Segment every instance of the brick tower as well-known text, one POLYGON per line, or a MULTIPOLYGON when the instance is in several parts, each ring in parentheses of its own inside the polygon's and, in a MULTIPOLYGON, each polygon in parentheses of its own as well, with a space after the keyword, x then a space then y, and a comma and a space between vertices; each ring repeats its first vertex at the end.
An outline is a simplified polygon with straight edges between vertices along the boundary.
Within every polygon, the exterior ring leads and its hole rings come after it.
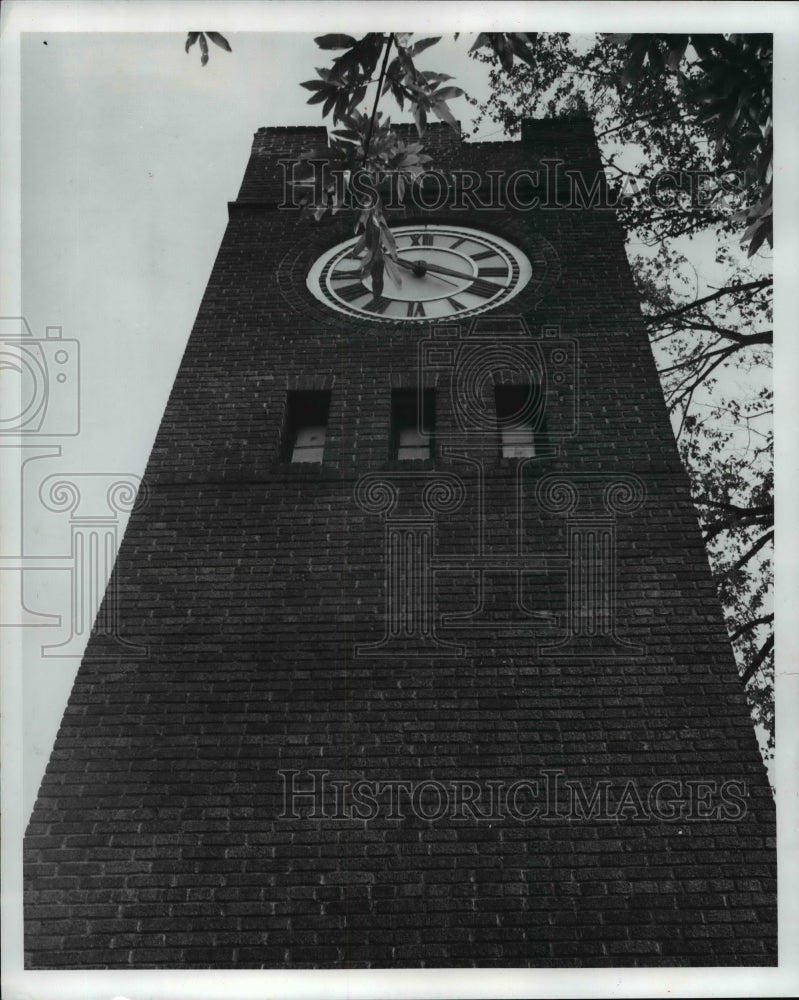
POLYGON ((438 178, 389 211, 405 278, 377 289, 352 273, 353 216, 301 220, 284 189, 289 162, 326 138, 324 128, 261 129, 148 463, 146 501, 132 514, 114 572, 122 645, 96 633, 79 671, 26 836, 26 961, 30 968, 771 965, 776 963, 774 808, 667 414, 614 212, 588 200, 605 189, 590 122, 527 121, 519 142, 461 144, 444 126, 428 129, 438 178))

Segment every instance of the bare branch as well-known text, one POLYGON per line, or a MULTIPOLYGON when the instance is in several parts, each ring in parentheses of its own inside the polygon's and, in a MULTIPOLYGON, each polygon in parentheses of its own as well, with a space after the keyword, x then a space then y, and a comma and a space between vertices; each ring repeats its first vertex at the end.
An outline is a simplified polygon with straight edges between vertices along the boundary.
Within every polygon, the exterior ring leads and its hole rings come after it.
POLYGON ((705 542, 709 542, 722 532, 735 527, 741 528, 751 526, 763 520, 769 521, 773 524, 773 507, 772 510, 767 512, 752 514, 733 515, 718 522, 707 529, 704 533, 704 538, 705 542))
POLYGON ((773 539, 774 535, 773 529, 762 535, 736 562, 725 569, 718 575, 719 579, 724 579, 739 569, 761 549, 766 544, 773 539))
POLYGON ((711 332, 718 334, 723 337, 734 341, 742 346, 749 346, 755 344, 773 344, 773 330, 758 331, 750 335, 742 334, 736 331, 721 327, 713 323, 703 324, 685 320, 674 328, 670 333, 675 333, 682 329, 686 328, 711 332))
POLYGON ((645 318, 648 324, 656 324, 676 316, 681 315, 709 302, 716 300, 727 295, 732 295, 747 291, 758 290, 773 286, 773 278, 764 278, 749 282, 728 286, 689 304, 659 315, 645 318))
POLYGON ((771 613, 742 624, 730 635, 730 639, 734 642, 744 634, 760 625, 773 623, 775 614, 771 613))
POLYGON ((774 644, 774 637, 772 633, 765 641, 745 671, 741 678, 744 685, 746 685, 771 652, 774 644))

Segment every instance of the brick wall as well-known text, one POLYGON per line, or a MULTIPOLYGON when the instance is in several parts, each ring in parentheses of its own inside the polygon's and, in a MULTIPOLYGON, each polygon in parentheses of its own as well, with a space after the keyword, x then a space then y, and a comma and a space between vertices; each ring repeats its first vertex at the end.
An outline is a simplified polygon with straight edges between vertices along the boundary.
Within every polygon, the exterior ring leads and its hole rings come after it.
MULTIPOLYGON (((776 964, 774 809, 643 326, 619 228, 609 211, 442 212, 427 218, 496 232, 522 248, 534 263, 534 279, 502 314, 524 316, 530 338, 541 344, 545 327, 576 343, 577 434, 560 438, 556 453, 520 466, 499 458, 495 439, 459 431, 447 373, 428 373, 426 384, 436 388, 436 432, 450 447, 425 464, 400 468, 388 455, 391 388, 418 384, 418 342, 433 335, 427 324, 375 324, 339 316, 315 302, 304 285, 308 267, 321 252, 352 233, 351 218, 312 222, 275 206, 283 200, 279 162, 323 141, 324 129, 261 129, 145 473, 150 499, 130 520, 115 569, 125 639, 148 645, 147 657, 130 656, 95 636, 74 686, 26 837, 26 956, 30 968, 750 965, 776 964), (418 516, 420 491, 439 473, 457 477, 465 492, 460 510, 435 518, 436 597, 441 614, 472 610, 481 596, 472 562, 478 523, 495 566, 485 577, 484 612, 477 626, 449 628, 463 656, 356 653, 382 636, 386 595, 384 520, 355 501, 356 482, 367 473, 393 475, 404 470, 399 514, 418 516), (447 814, 437 820, 381 809, 373 820, 314 818, 303 805, 282 819, 284 771, 306 788, 311 768, 329 772, 328 780, 469 783, 483 789, 562 774, 548 814, 532 819, 447 814), (582 517, 601 517, 604 487, 630 474, 643 484, 643 504, 615 517, 617 644, 586 639, 565 656, 544 648, 562 636, 567 606, 568 519, 535 500, 552 476, 579 482, 582 517), (693 782, 739 782, 746 815, 667 820, 628 808, 615 818, 565 817, 569 787, 607 784, 616 798, 630 781, 643 797, 663 779, 684 790, 693 782), (324 464, 299 469, 279 460, 287 391, 322 387, 332 393, 324 464)), ((599 164, 586 122, 529 122, 522 142, 460 145, 442 125, 429 130, 437 166, 513 170, 554 155, 590 174, 599 164)), ((437 339, 455 352, 470 332, 464 326, 437 339)), ((566 418, 555 400, 548 420, 555 433, 566 418)), ((479 326, 488 337, 499 324, 490 312, 479 326)))

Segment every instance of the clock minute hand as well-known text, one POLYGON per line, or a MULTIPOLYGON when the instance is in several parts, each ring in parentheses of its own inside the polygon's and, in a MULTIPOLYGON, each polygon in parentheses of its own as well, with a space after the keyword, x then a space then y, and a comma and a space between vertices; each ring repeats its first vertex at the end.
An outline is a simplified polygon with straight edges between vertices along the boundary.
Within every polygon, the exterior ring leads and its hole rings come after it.
MULTIPOLYGON (((364 273, 356 270, 346 271, 337 270, 332 272, 331 278, 336 279, 341 279, 352 278, 360 281, 364 277, 364 273)), ((417 272, 423 269, 428 270, 427 265, 420 262, 415 264, 399 260, 396 262, 406 268, 417 272)), ((432 275, 439 280, 454 287, 458 287, 454 283, 439 275, 432 275)))
POLYGON ((401 261, 402 265, 411 269, 427 271, 435 275, 444 274, 474 283, 478 283, 487 288, 495 288, 499 290, 505 287, 494 282, 489 282, 473 274, 467 274, 435 264, 420 260, 414 263, 401 261))

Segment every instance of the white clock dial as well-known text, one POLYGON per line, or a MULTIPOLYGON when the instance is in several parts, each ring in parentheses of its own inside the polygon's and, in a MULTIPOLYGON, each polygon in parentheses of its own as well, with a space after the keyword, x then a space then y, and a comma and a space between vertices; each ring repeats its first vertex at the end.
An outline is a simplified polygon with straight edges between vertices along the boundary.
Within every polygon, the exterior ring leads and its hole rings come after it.
POLYGON ((375 295, 371 278, 359 276, 360 259, 354 253, 357 236, 328 250, 315 261, 308 274, 307 286, 316 298, 338 312, 384 322, 421 322, 484 312, 508 301, 527 285, 532 275, 531 263, 524 253, 504 239, 475 229, 452 226, 418 224, 392 228, 397 246, 398 263, 393 267, 394 275, 386 268, 382 291, 375 295))

